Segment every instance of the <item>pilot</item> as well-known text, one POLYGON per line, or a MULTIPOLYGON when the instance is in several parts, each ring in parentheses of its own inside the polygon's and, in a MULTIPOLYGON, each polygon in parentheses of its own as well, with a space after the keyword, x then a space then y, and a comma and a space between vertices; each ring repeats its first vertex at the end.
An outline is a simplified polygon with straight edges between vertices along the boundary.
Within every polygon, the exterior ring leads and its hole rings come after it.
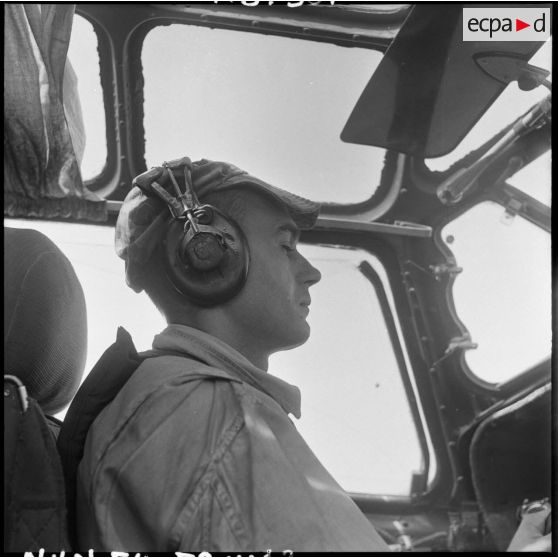
POLYGON ((168 326, 154 338, 153 351, 91 426, 78 476, 78 547, 97 551, 218 552, 354 551, 383 552, 390 550, 371 524, 314 455, 290 418, 302 416, 300 390, 268 372, 268 358, 276 352, 296 347, 308 340, 311 289, 320 279, 320 273, 297 250, 300 231, 314 226, 320 205, 268 184, 228 163, 183 158, 140 175, 122 205, 116 227, 116 251, 125 262, 127 284, 137 292, 144 290, 166 319, 168 326))

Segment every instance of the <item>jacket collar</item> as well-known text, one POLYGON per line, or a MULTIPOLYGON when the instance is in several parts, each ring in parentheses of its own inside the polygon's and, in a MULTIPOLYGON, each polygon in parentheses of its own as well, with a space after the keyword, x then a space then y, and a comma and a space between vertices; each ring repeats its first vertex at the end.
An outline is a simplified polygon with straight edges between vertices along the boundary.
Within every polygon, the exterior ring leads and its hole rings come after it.
POLYGON ((298 419, 301 415, 301 397, 299 388, 284 381, 258 368, 240 353, 219 339, 203 331, 179 324, 169 324, 161 333, 155 336, 153 343, 153 348, 162 351, 168 350, 180 352, 197 359, 211 366, 223 369, 273 398, 287 413, 291 413, 298 419))

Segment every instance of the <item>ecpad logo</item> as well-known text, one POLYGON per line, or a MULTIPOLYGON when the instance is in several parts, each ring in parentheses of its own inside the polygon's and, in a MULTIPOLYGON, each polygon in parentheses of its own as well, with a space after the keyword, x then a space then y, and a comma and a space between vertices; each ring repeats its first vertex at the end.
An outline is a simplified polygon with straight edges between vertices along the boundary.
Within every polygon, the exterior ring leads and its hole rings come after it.
POLYGON ((550 31, 551 19, 550 8, 514 8, 512 4, 505 8, 463 8, 463 41, 544 41, 550 37, 550 31))

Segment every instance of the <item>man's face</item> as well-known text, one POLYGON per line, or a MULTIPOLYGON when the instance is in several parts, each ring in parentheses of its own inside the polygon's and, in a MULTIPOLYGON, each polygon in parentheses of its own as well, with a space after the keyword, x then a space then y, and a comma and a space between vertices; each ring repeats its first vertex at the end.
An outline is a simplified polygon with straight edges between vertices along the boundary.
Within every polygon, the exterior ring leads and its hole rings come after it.
POLYGON ((320 280, 321 274, 297 250, 299 230, 286 210, 263 194, 245 192, 246 211, 240 224, 247 238, 251 259, 247 282, 239 294, 226 305, 246 343, 254 343, 253 348, 268 354, 303 344, 309 338, 310 328, 306 320, 309 313, 310 297, 309 288, 320 280))

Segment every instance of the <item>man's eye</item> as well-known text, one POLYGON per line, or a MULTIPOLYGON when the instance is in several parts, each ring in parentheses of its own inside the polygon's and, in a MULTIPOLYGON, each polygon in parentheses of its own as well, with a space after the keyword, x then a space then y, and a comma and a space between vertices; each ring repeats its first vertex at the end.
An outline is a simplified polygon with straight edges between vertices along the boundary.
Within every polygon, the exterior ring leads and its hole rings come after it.
POLYGON ((283 244, 282 243, 281 248, 285 250, 285 252, 290 253, 294 251, 294 249, 291 245, 287 244, 283 244))

